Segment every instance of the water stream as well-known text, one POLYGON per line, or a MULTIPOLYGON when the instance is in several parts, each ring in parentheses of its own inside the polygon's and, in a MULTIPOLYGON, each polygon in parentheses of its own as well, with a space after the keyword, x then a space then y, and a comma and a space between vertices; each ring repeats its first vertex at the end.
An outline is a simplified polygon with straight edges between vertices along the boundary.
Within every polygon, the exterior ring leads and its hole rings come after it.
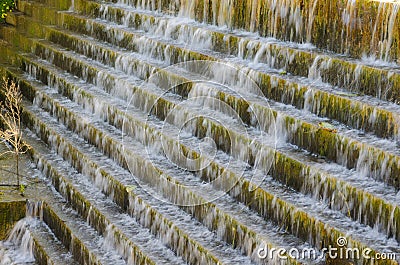
MULTIPOLYGON (((4 66, 4 72, 20 81, 26 101, 23 106, 25 121, 29 130, 28 140, 33 143, 32 157, 52 192, 41 204, 28 202, 26 217, 17 223, 6 241, 0 243, 0 265, 34 264, 35 246, 46 243, 35 240, 35 231, 42 226, 60 246, 54 253, 62 253, 79 264, 281 264, 276 254, 269 262, 256 255, 261 246, 304 249, 309 248, 320 254, 323 248, 334 245, 344 236, 348 242, 348 247, 369 248, 377 252, 400 252, 400 153, 399 149, 400 127, 399 12, 400 4, 355 1, 239 0, 204 1, 200 0, 121 0, 114 2, 74 0, 64 12, 40 5, 41 12, 33 12, 27 7, 20 25, 0 28, 1 36, 17 47, 0 45, 14 67, 4 66), (52 14, 57 19, 53 24, 47 20, 52 14)), ((305 261, 301 257, 289 258, 288 264, 305 261)), ((325 255, 311 263, 324 262, 325 255)), ((359 263, 370 264, 364 256, 359 263)))
POLYGON ((41 201, 37 203, 28 201, 27 204, 26 217, 20 220, 16 223, 5 241, 0 241, 0 265, 31 265, 36 264, 33 252, 33 248, 34 242, 30 230, 34 227, 39 225, 42 217, 41 201))

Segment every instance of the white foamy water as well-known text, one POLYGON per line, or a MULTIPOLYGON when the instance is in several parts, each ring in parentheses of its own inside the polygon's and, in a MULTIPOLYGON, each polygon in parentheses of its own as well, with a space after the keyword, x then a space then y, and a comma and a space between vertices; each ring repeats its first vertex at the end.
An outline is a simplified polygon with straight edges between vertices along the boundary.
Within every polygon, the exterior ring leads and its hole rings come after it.
POLYGON ((31 226, 37 225, 38 220, 32 217, 27 217, 19 221, 18 221, 10 233, 6 241, 0 241, 0 265, 22 265, 35 264, 35 260, 33 254, 33 240, 30 233, 29 228, 31 226))

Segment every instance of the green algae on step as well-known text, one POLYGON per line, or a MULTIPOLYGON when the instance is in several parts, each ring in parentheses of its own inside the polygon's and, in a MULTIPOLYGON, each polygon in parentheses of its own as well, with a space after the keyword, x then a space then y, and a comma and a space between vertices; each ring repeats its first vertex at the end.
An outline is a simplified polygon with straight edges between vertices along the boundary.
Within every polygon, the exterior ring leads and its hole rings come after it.
MULTIPOLYGON (((290 169, 289 171, 287 167, 283 167, 287 169, 283 171, 285 172, 288 172, 290 171, 290 169)), ((286 161, 285 161, 280 165, 285 165, 285 163, 288 163, 288 165, 290 164, 286 161)), ((110 117, 111 117, 115 116, 112 114, 107 115, 110 117)), ((299 172, 297 172, 299 176, 301 176, 300 171, 302 170, 299 170, 299 172)), ((43 81, 45 82, 49 79, 45 78, 44 79, 43 81)), ((282 176, 287 176, 287 174, 285 173, 286 174, 282 174, 282 176)), ((106 111, 106 113, 109 113, 109 111, 106 111)), ((280 174, 277 174, 277 176, 280 176, 280 174)), ((387 223, 386 220, 384 223, 388 224, 387 223)), ((254 153, 253 158, 255 155, 254 153)), ((46 73, 45 77, 47 75, 46 73)), ((287 179, 286 182, 288 181, 287 179)), ((115 119, 114 117, 113 119, 115 119)), ((143 101, 142 102, 143 104, 143 101)))
MULTIPOLYGON (((367 144, 358 142, 351 138, 337 133, 325 130, 317 125, 288 116, 284 116, 284 127, 289 135, 288 137, 291 142, 314 153, 324 156, 334 161, 340 162, 339 158, 347 157, 343 161, 344 165, 350 168, 369 168, 370 176, 376 179, 381 180, 395 187, 399 187, 400 183, 398 180, 400 168, 400 164, 399 159, 396 155, 367 144), (371 160, 361 161, 364 153, 375 158, 377 162, 371 160), (387 166, 386 172, 381 170, 381 165, 384 161, 387 166), (364 161, 363 167, 359 167, 364 161)), ((97 84, 99 70, 93 66, 80 60, 74 59, 72 55, 68 55, 58 50, 54 46, 40 41, 36 43, 34 40, 26 39, 21 34, 20 42, 28 42, 27 46, 35 47, 34 49, 37 54, 45 59, 51 59, 53 63, 61 67, 68 66, 67 70, 89 82, 97 84)), ((162 70, 160 75, 161 79, 159 83, 167 88, 172 87, 177 83, 192 84, 189 80, 179 76, 167 70, 162 70)), ((139 69, 144 79, 157 69, 157 66, 151 65, 147 65, 144 71, 141 65, 143 61, 131 59, 135 69, 139 69)), ((232 107, 238 107, 243 106, 241 98, 229 97, 235 99, 235 104, 225 101, 230 99, 220 92, 218 99, 222 100, 232 107)), ((180 92, 182 96, 186 97, 191 88, 190 84, 181 88, 180 92)), ((119 80, 117 78, 105 73, 109 80, 119 80)), ((252 105, 258 112, 260 105, 252 105)), ((238 113, 245 113, 246 117, 241 117, 246 119, 247 113, 237 109, 238 113)), ((261 113, 265 112, 261 105, 261 113)), ((279 114, 273 111, 275 117, 279 114)), ((248 123, 250 120, 243 120, 248 123)), ((164 109, 165 105, 159 109, 164 109)))
MULTIPOLYGON (((345 53, 360 58, 364 54, 373 55, 386 60, 398 60, 400 52, 400 47, 391 44, 398 43, 400 37, 393 24, 399 24, 400 18, 396 4, 384 3, 378 3, 374 1, 366 2, 362 0, 352 1, 333 0, 328 5, 318 0, 309 1, 295 0, 288 1, 284 0, 274 1, 270 0, 266 1, 258 0, 251 1, 241 0, 234 5, 230 4, 229 0, 207 2, 202 0, 180 0, 179 16, 189 17, 200 22, 226 27, 231 30, 242 30, 258 32, 261 36, 274 37, 286 41, 293 41, 301 43, 310 42, 320 48, 340 53, 345 53), (266 21, 266 23, 255 23, 258 21, 266 21)), ((134 6, 137 6, 131 1, 119 1, 134 6)), ((81 1, 83 10, 86 2, 81 1)), ((175 5, 171 11, 176 12, 175 5)), ((151 5, 146 6, 152 11, 151 5)))
MULTIPOLYGON (((144 163, 139 163, 140 161, 137 162, 141 165, 142 168, 143 164, 144 163)), ((150 176, 152 174, 146 174, 146 176, 150 176)), ((146 167, 147 169, 151 167, 146 167)), ((138 159, 134 159, 135 161, 138 159)), ((116 143, 112 144, 115 145, 115 144, 116 143)), ((114 156, 115 158, 115 153, 114 156)), ((111 144, 111 143, 110 142, 110 144, 111 144)))
MULTIPOLYGON (((82 128, 71 120, 61 118, 66 116, 73 117, 70 115, 73 115, 73 111, 68 111, 68 105, 63 107, 67 107, 67 111, 62 111, 63 106, 62 104, 58 104, 50 103, 52 97, 48 97, 41 100, 40 96, 37 98, 35 98, 35 101, 39 103, 40 102, 46 102, 43 106, 43 108, 46 108, 50 110, 53 114, 53 115, 61 117, 60 118, 60 122, 67 124, 73 128, 79 133, 78 131, 82 131, 82 128)), ((95 91, 97 90, 90 90, 89 88, 89 93, 81 94, 83 95, 81 99, 74 99, 81 103, 90 105, 87 108, 87 109, 97 114, 98 111, 101 111, 102 105, 101 107, 100 105, 100 109, 95 109, 99 107, 99 106, 96 105, 98 101, 98 95, 95 91), (89 102, 86 101, 90 98, 89 102), (91 96, 93 93, 94 97, 91 96)), ((120 128, 121 128, 121 116, 118 112, 118 108, 116 108, 112 109, 108 108, 106 113, 101 114, 103 119, 107 120, 109 123, 115 125, 115 127, 120 128)), ((28 70, 33 76, 37 75, 33 72, 37 70, 35 69, 40 69, 41 64, 37 65, 37 64, 30 63, 28 62, 30 61, 28 60, 38 58, 33 56, 29 56, 24 58, 16 57, 18 62, 23 62, 23 66, 25 69, 29 68, 28 70)), ((119 150, 114 147, 112 147, 113 143, 114 142, 108 139, 107 140, 105 144, 104 142, 105 150, 103 151, 111 156, 115 156, 115 154, 119 150)), ((47 76, 48 79, 49 72, 47 68, 47 64, 42 64, 47 69, 45 70, 38 70, 41 71, 38 75, 42 80, 45 83, 50 84, 55 82, 59 82, 53 78, 53 80, 49 79, 45 80, 47 76)), ((160 108, 159 109, 166 107, 166 109, 173 107, 175 103, 173 101, 166 99, 167 100, 163 100, 162 104, 159 104, 160 108)), ((95 139, 101 135, 101 132, 94 130, 94 133, 87 135, 89 134, 87 134, 83 136, 89 139, 95 139)), ((223 135, 228 131, 226 130, 222 130, 217 126, 214 130, 215 133, 212 135, 215 139, 218 135, 223 135)), ((302 164, 304 160, 300 159, 299 162, 300 165, 293 165, 294 170, 295 171, 297 176, 299 173, 299 169, 305 168, 302 164)), ((85 69, 82 68, 82 73, 79 74, 84 78, 86 78, 86 74, 85 69)), ((191 152, 190 147, 189 145, 187 149, 187 147, 182 147, 182 149, 185 149, 185 152, 189 153, 191 152)), ((28 48, 29 42, 22 41, 22 42, 21 46, 26 45, 25 49, 26 48, 28 48)), ((163 111, 161 111, 157 110, 157 116, 162 117, 163 113, 163 111)), ((297 182, 293 181, 293 185, 298 186, 303 182, 301 181, 297 182)), ((233 237, 233 240, 231 235, 227 236, 229 237, 228 241, 235 241, 235 237, 233 237)), ((98 71, 99 68, 101 69, 102 67, 97 67, 91 68, 91 70, 98 71)), ((55 47, 45 42, 42 43, 45 44, 47 48, 50 47, 55 47)), ((141 95, 141 97, 145 99, 150 96, 151 99, 151 94, 147 94, 147 96, 145 96, 141 95)), ((373 204, 374 208, 375 209, 379 209, 379 204, 373 204)), ((103 131, 107 131, 107 128, 105 128, 99 127, 101 128, 97 130, 103 131)), ((372 198, 376 198, 379 196, 375 195, 373 197, 365 199, 368 201, 372 198)), ((283 213, 279 212, 274 218, 279 218, 279 216, 283 213)), ((366 194, 360 193, 359 197, 360 196, 364 198, 366 194)), ((186 95, 191 88, 190 87, 184 92, 186 95)), ((398 225, 391 224, 388 226, 393 225, 393 228, 398 227, 398 225)), ((108 97, 104 97, 104 99, 100 99, 104 102, 110 103, 104 100, 108 97)), ((307 171, 302 171, 302 173, 308 174, 312 174, 307 172, 307 171)), ((345 197, 350 197, 353 195, 350 195, 346 193, 345 197)), ((287 171, 290 171, 290 168, 286 168, 283 170, 287 171)), ((47 50, 45 49, 38 51, 40 52, 44 52, 47 50)), ((31 33, 35 33, 36 29, 35 29, 31 31, 31 33)), ((140 130, 136 128, 135 127, 135 131, 140 132, 140 130)), ((196 154, 192 152, 192 157, 196 156, 196 154)), ((104 86, 110 88, 109 85, 111 84, 107 84, 104 86)), ((168 73, 166 73, 164 77, 168 77, 168 73)), ((387 219, 391 217, 383 217, 383 219, 387 219)), ((362 200, 360 200, 357 202, 359 205, 362 200)), ((327 102, 324 101, 325 106, 327 106, 327 102)), ((320 152, 326 152, 325 147, 324 146, 325 149, 320 152)), ((239 199, 239 201, 245 201, 247 200, 239 199)), ((52 68, 48 68, 52 71, 55 70, 52 68)), ((222 146, 221 148, 227 149, 228 148, 222 146)), ((388 209, 388 206, 384 206, 385 209, 388 209)), ((77 2, 77 6, 82 3, 77 2)), ((16 66, 20 63, 16 62, 15 64, 16 66)), ((243 196, 247 196, 247 193, 246 195, 245 191, 243 196)), ((368 222, 368 220, 365 220, 361 222, 368 222)), ((145 8, 155 8, 154 6, 152 7, 148 7, 145 8)), ((308 232, 306 231, 302 231, 306 234, 308 232)), ((113 91, 109 89, 107 92, 113 91)), ((32 92, 28 92, 28 94, 32 94, 32 92)), ((146 102, 150 102, 148 98, 146 102)), ((232 192, 231 195, 236 196, 232 192)), ((28 21, 23 22, 28 24, 28 21)), ((78 118, 80 113, 79 112, 77 116, 78 118)), ((93 126, 98 126, 98 123, 93 126)), ((147 128, 142 129, 147 131, 147 128)), ((82 132, 83 135, 87 132, 82 132)), ((242 190, 238 189, 239 193, 242 190)), ((225 8, 223 4, 221 7, 225 8)), ((362 208, 359 212, 364 210, 362 208)), ((353 101, 349 101, 352 102, 356 102, 355 100, 353 101)), ((341 185, 340 182, 339 184, 335 184, 337 185, 341 185)), ((331 193, 336 196, 337 194, 331 193)), ((65 62, 62 59, 61 62, 65 62)), ((244 109, 241 106, 240 109, 244 109)), ((84 122, 88 122, 85 119, 84 122)), ((204 126, 199 129, 203 129, 204 126)), ((103 145, 103 143, 100 143, 100 145, 103 145)), ((362 191, 362 188, 358 190, 362 191)), ((286 201, 290 203, 290 200, 286 201)), ((72 57, 68 59, 73 59, 72 57)), ((60 93, 64 91, 59 91, 60 93)), ((311 176, 310 178, 315 178, 311 176)), ((197 2, 193 2, 194 4, 197 2)), ((234 100, 231 102, 235 102, 234 100)), ((103 105, 104 107, 104 103, 102 103, 103 105)), ((206 135, 204 132, 202 133, 206 135)), ((213 170, 217 171, 217 169, 213 170)), ((394 211, 391 213, 395 213, 394 211)), ((41 29, 38 30, 42 31, 41 29)), ((386 215, 386 211, 385 214, 383 215, 386 215)), ((115 82, 115 80, 112 81, 115 82)), ((291 179, 290 182, 292 182, 291 179)), ((235 245, 234 242, 233 245, 235 245)), ((9 55, 12 56, 14 55, 9 55)), ((81 60, 84 61, 86 60, 81 60)), ((108 68, 103 68, 106 69, 108 68)), ((114 100, 112 103, 113 104, 114 100)), ((143 136, 138 136, 141 137, 143 136)), ((173 146, 175 145, 170 145, 173 146)), ((250 151, 245 151, 248 152, 250 151)), ((331 178, 334 179, 336 178, 331 178)))
POLYGON ((71 253, 76 261, 80 264, 96 265, 107 264, 113 264, 110 262, 116 262, 116 258, 110 258, 101 253, 100 249, 94 248, 95 241, 87 241, 90 240, 95 240, 93 231, 90 231, 89 227, 83 228, 76 220, 77 218, 74 213, 71 213, 62 208, 63 205, 53 199, 47 198, 43 205, 43 220, 51 229, 56 236, 71 253), (90 242, 91 246, 87 246, 88 242, 90 242))
MULTIPOLYGON (((322 116, 336 118, 340 121, 344 121, 350 125, 357 125, 358 128, 373 132, 380 136, 392 137, 397 135, 399 130, 398 125, 398 118, 390 112, 360 103, 339 94, 328 93, 317 89, 312 95, 315 103, 310 108, 315 112, 322 116), (351 106, 351 113, 356 115, 347 114, 343 116, 344 111, 338 111, 341 106, 351 106), (327 106, 338 106, 332 111, 327 111, 327 106), (320 108, 315 109, 316 105, 320 108)), ((266 96, 302 107, 309 98, 306 98, 309 88, 293 83, 287 81, 279 82, 279 77, 271 76, 259 73, 259 82, 266 96), (278 89, 272 84, 278 84, 278 89), (285 95, 293 95, 288 97, 285 95)), ((65 44, 65 34, 61 35, 50 28, 48 39, 49 38, 53 41, 60 42, 65 44)), ((108 59, 116 57, 115 53, 107 53, 101 52, 94 53, 99 60, 98 55, 103 55, 103 62, 115 62, 108 59)), ((185 60, 191 58, 185 55, 179 57, 179 53, 175 56, 170 55, 175 59, 180 58, 179 61, 185 60)), ((202 55, 194 58, 198 59, 207 59, 202 55)), ((71 45, 77 47, 75 40, 71 45)), ((87 52, 91 50, 84 48, 87 52)), ((86 52, 87 56, 91 55, 86 52)), ((136 49, 134 46, 130 48, 136 49)), ((165 48, 163 45, 161 48, 165 48)))
MULTIPOLYGON (((372 95, 395 102, 397 102, 399 97, 398 86, 394 85, 399 83, 399 75, 389 70, 372 67, 343 59, 337 56, 332 58, 331 56, 319 56, 317 52, 312 52, 302 49, 298 49, 285 46, 274 41, 264 43, 258 40, 255 41, 229 33, 206 29, 192 25, 178 24, 172 32, 176 33, 169 36, 176 40, 181 32, 195 32, 202 29, 205 34, 209 35, 212 43, 209 47, 216 51, 253 60, 257 57, 257 62, 264 62, 271 67, 278 69, 283 69, 292 74, 307 77, 312 66, 315 64, 330 66, 319 70, 324 82, 329 82, 337 86, 346 87, 351 86, 353 90, 357 90, 361 93, 372 95), (259 53, 262 51, 268 55, 266 61, 259 53), (345 78, 337 78, 338 74, 345 78)), ((119 6, 115 7, 108 5, 88 1, 85 8, 82 12, 93 17, 101 17, 119 24, 128 25, 139 30, 150 31, 154 30, 162 25, 168 25, 168 21, 172 18, 165 18, 145 13, 124 9, 119 6), (163 21, 167 23, 161 23, 163 21)))
POLYGON ((32 237, 33 241, 33 248, 35 260, 38 264, 45 265, 66 265, 64 264, 73 265, 77 265, 70 255, 70 254, 65 248, 62 243, 55 239, 54 236, 49 228, 43 224, 30 227, 30 233, 32 237))
MULTIPOLYGON (((397 135, 399 130, 396 116, 393 116, 393 113, 364 104, 357 102, 354 104, 355 101, 339 95, 334 95, 321 91, 315 91, 312 96, 316 99, 313 106, 311 107, 314 111, 322 115, 335 118, 339 117, 339 120, 345 120, 347 124, 353 125, 356 124, 358 128, 373 131, 379 136, 390 136, 397 135), (343 111, 338 111, 341 106, 353 106, 351 114, 357 114, 355 115, 346 114, 343 118, 343 111), (327 111, 327 106, 339 106, 336 108, 329 108, 331 111, 327 111), (322 109, 315 109, 315 106, 318 106, 322 109)), ((307 89, 300 87, 295 83, 289 86, 289 90, 295 90, 288 93, 288 89, 286 83, 278 82, 275 77, 271 76, 272 77, 260 73, 258 79, 263 81, 260 82, 262 88, 264 88, 264 84, 270 84, 270 86, 264 93, 269 97, 281 99, 288 94, 293 96, 288 98, 283 102, 297 102, 296 98, 304 99, 307 89), (277 89, 271 84, 280 84, 277 89), (271 92, 273 91, 278 91, 278 93, 271 92)), ((64 42, 65 35, 57 35, 55 31, 50 29, 49 38, 57 42, 61 41, 64 42), (60 37, 53 38, 55 34, 60 37)), ((114 60, 107 60, 116 56, 113 52, 109 55, 104 57, 104 62, 114 62, 114 60)), ((174 56, 174 58, 191 58, 187 56, 178 56, 174 56)), ((194 57, 197 59, 205 59, 204 55, 199 57, 194 57)), ((300 107, 306 99, 305 99, 294 105, 300 104, 300 107)), ((104 51, 96 54, 104 54, 104 51)), ((76 42, 74 47, 77 47, 76 42)))
MULTIPOLYGON (((47 142, 54 147, 60 146, 65 143, 68 147, 61 147, 57 148, 61 153, 59 154, 65 157, 63 158, 68 160, 79 170, 91 175, 96 174, 99 176, 99 173, 95 167, 91 173, 84 169, 83 163, 94 164, 90 160, 70 143, 66 142, 66 140, 61 138, 58 135, 51 132, 44 123, 41 123, 40 126, 36 125, 32 125, 33 128, 37 128, 41 132, 38 134, 42 135, 44 141, 54 141, 52 142, 47 142), (76 157, 71 157, 71 152, 77 155, 76 157), (66 152, 61 150, 69 150, 66 152)), ((134 194, 132 190, 127 193, 127 188, 114 180, 108 174, 106 169, 101 169, 101 176, 110 179, 106 181, 112 181, 115 183, 111 183, 106 187, 113 187, 113 195, 123 194, 129 196, 130 207, 139 203, 145 203, 141 200, 133 199, 135 198, 134 194), (117 191, 120 190, 116 188, 121 187, 120 192, 117 191), (130 203, 132 199, 134 202, 130 203)), ((240 225, 240 229, 237 227, 231 230, 227 228, 226 233, 228 233, 231 231, 236 231, 246 234, 240 235, 240 234, 233 236, 228 234, 224 236, 228 238, 244 238, 247 233, 250 238, 255 238, 255 233, 250 230, 243 224, 237 224, 235 221, 234 225, 240 225)), ((136 157, 135 161, 140 164, 140 168, 147 168, 146 173, 141 177, 152 178, 154 182, 154 180, 159 179, 157 174, 161 172, 156 170, 155 174, 150 170, 148 170, 153 168, 148 162, 141 160, 144 159, 137 156, 136 157), (143 165, 148 165, 147 167, 143 167, 143 165)), ((207 207, 207 212, 213 209, 214 205, 202 205, 207 202, 199 198, 193 194, 189 193, 189 195, 186 195, 189 201, 187 203, 191 202, 192 203, 196 201, 203 207, 207 207)), ((107 153, 112 153, 115 155, 116 150, 121 150, 121 147, 119 147, 111 140, 109 141, 100 141, 103 146, 102 148, 100 145, 100 149, 109 149, 105 146, 116 146, 116 149, 104 151, 107 153)), ((191 259, 191 255, 195 255, 195 250, 199 250, 201 252, 208 251, 202 247, 194 247, 192 252, 185 252, 184 254, 186 258, 191 259)), ((180 235, 186 238, 182 232, 178 231, 178 227, 170 223, 168 226, 180 235)), ((250 245, 253 247, 253 250, 246 249, 244 244, 243 248, 246 252, 251 253, 254 251, 254 245, 250 245)), ((184 187, 177 183, 172 185, 168 190, 172 189, 175 190, 174 186, 184 187)), ((201 213, 206 210, 199 210, 196 206, 193 210, 197 213, 201 213)), ((160 216, 153 210, 151 210, 151 216, 160 216)), ((77 196, 76 192, 70 192, 71 195, 77 196)), ((113 158, 120 161, 125 158, 119 158, 118 160, 116 156, 113 158)), ((104 137, 92 136, 97 138, 95 139, 101 139, 104 137)), ((265 239, 261 242, 267 244, 267 239, 265 239)), ((225 217, 221 220, 224 220, 231 217, 225 217)), ((71 121, 70 117, 64 119, 71 121)), ((83 133, 83 130, 78 130, 78 132, 83 133)), ((194 243, 191 239, 187 242, 194 243)), ((88 205, 83 209, 89 209, 88 205)), ((222 218, 217 218, 217 215, 215 220, 219 220, 222 218)), ((87 135, 94 135, 92 132, 87 135)), ((81 203, 75 203, 78 205, 83 204, 81 203)), ((170 181, 166 182, 171 185, 170 181)), ((121 200, 126 203, 125 199, 121 200)), ((173 194, 169 192, 165 194, 169 194, 173 194)), ((213 229, 217 229, 217 227, 213 227, 213 229)), ((297 263, 293 261, 293 264, 297 264, 297 263)), ((152 226, 156 225, 153 222, 152 226)), ((32 118, 26 118, 29 119, 33 119, 33 115, 32 118)), ((260 245, 260 240, 258 239, 259 244, 260 245)), ((163 221, 163 218, 159 219, 163 221)), ((187 246, 187 243, 183 244, 187 246)), ((103 133, 101 132, 95 132, 98 133, 103 133)), ((107 138, 110 139, 110 136, 107 138)), ((202 218, 204 217, 202 214, 202 218)))
MULTIPOLYGON (((26 8, 28 8, 28 10, 31 10, 35 9, 35 6, 40 4, 48 7, 52 7, 58 10, 68 10, 72 7, 74 0, 59 0, 55 1, 49 0, 39 0, 34 2, 36 4, 32 5, 33 4, 25 1, 19 1, 15 4, 17 4, 17 10, 24 12, 28 11, 27 10, 26 8)), ((40 12, 39 9, 38 12, 40 12)))
MULTIPOLYGON (((113 194, 124 194, 129 198, 129 202, 126 201, 124 207, 133 216, 145 226, 149 228, 154 233, 162 238, 163 242, 166 242, 182 256, 193 263, 197 260, 202 260, 203 264, 207 259, 207 264, 221 264, 221 261, 213 259, 208 259, 200 253, 207 253, 207 246, 203 247, 197 243, 181 230, 180 227, 167 219, 154 208, 155 204, 148 202, 145 195, 136 194, 137 189, 130 189, 119 181, 112 175, 111 170, 95 164, 89 154, 88 161, 84 160, 83 163, 91 164, 93 171, 87 169, 83 170, 89 175, 96 175, 96 182, 108 183, 101 187, 113 187, 113 194), (172 238, 183 237, 179 242, 171 242, 172 238), (184 250, 189 246, 191 251, 184 250), (152 217, 150 221, 149 216, 152 217)), ((36 157, 50 168, 47 172, 53 172, 51 175, 56 187, 62 187, 66 184, 66 190, 62 192, 66 194, 70 200, 74 201, 73 197, 81 194, 74 186, 62 173, 59 173, 60 168, 56 167, 44 156, 36 153, 36 157)), ((98 211, 95 206, 88 208, 88 205, 82 208, 85 210, 85 216, 92 221, 98 222, 99 218, 98 211)), ((77 202, 76 204, 79 209, 82 202, 77 202)))
POLYGON ((26 203, 25 200, 18 199, 18 200, 11 199, 11 201, 7 200, 2 196, 4 195, 0 195, 0 240, 4 240, 8 237, 7 236, 14 224, 25 216, 26 203))
MULTIPOLYGON (((111 150, 105 151, 107 152, 111 152, 110 155, 115 158, 117 157, 115 152, 111 150)), ((243 192, 247 190, 248 192, 248 185, 249 184, 245 185, 243 192)), ((107 141, 107 146, 115 146, 115 144, 112 144, 107 141)), ((287 204, 284 203, 283 201, 282 203, 283 203, 285 204, 281 205, 282 207, 287 204)), ((268 200, 273 198, 267 197, 269 198, 268 200)), ((270 213, 266 213, 269 215, 270 215, 270 213)), ((73 119, 72 120, 77 120, 75 119, 77 118, 73 119)), ((103 148, 105 147, 101 148, 101 149, 105 149, 103 148)), ((247 194, 245 193, 247 192, 243 193, 243 194, 247 194)), ((117 149, 112 148, 115 150, 117 149)), ((91 135, 93 134, 88 134, 91 135)), ((246 202, 249 203, 251 202, 246 202)), ((260 204, 263 205, 265 204, 260 204)), ((306 233, 303 235, 304 236, 306 233)), ((72 119, 68 119, 70 120, 72 119)), ((281 218, 280 220, 282 220, 281 218)), ((308 239, 308 236, 307 237, 308 239)))
MULTIPOLYGON (((157 253, 148 253, 149 247, 143 248, 142 242, 132 241, 135 239, 131 233, 126 233, 125 229, 121 225, 116 223, 116 217, 118 217, 118 209, 113 210, 110 214, 110 209, 106 215, 103 211, 111 205, 104 205, 98 201, 92 201, 96 198, 85 197, 85 191, 80 190, 71 180, 71 176, 67 172, 71 170, 62 168, 55 164, 46 154, 46 147, 35 145, 39 150, 33 154, 35 160, 42 166, 45 173, 51 180, 56 189, 66 198, 87 222, 103 235, 110 234, 108 237, 118 249, 120 253, 129 264, 133 263, 148 264, 157 264, 157 258, 159 262, 168 262, 168 260, 163 260, 157 253)), ((77 156, 69 159, 72 161, 79 161, 80 164, 73 164, 80 171, 91 177, 94 183, 107 183, 107 185, 103 185, 103 192, 111 197, 120 207, 126 211, 129 207, 129 201, 136 196, 133 191, 128 191, 127 187, 110 175, 109 170, 98 165, 87 157, 79 157, 79 150, 77 156)), ((152 232, 158 234, 170 235, 169 231, 157 230, 152 232)), ((193 258, 193 255, 202 255, 194 252, 188 254, 185 258, 193 258)), ((175 264, 179 264, 177 260, 169 260, 175 264)), ((146 214, 142 211, 139 211, 135 214, 146 214)), ((158 250, 162 250, 163 246, 157 246, 158 250)), ((136 204, 139 209, 141 204, 136 204)), ((136 229, 135 225, 131 224, 132 227, 136 229)), ((215 264, 213 261, 207 264, 215 264)), ((143 232, 141 236, 146 236, 143 232)), ((185 244, 185 246, 189 246, 190 244, 185 244)), ((78 187, 82 185, 78 183, 78 187)), ((167 241, 167 238, 163 239, 167 241)))

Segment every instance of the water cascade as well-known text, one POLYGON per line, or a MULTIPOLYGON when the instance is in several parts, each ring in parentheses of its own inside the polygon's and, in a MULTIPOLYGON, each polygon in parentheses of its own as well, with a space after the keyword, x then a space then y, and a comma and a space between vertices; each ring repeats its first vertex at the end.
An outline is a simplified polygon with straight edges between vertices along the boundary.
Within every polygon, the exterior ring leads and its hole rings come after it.
POLYGON ((5 243, 2 243, 1 247, 0 258, 2 265, 21 264, 34 264, 35 260, 33 256, 33 241, 30 235, 28 228, 30 225, 34 225, 35 221, 28 217, 18 222, 14 227, 5 243))
POLYGON ((28 203, 27 217, 17 224, 0 252, 0 264, 15 264, 21 259, 27 264, 281 264, 399 264, 400 254, 400 67, 400 16, 398 3, 358 0, 334 1, 270 0, 130 0, 108 1, 86 0, 18 0, 18 11, 10 14, 5 25, 0 26, 0 73, 18 82, 24 95, 23 112, 26 139, 33 147, 30 154, 45 183, 39 203, 28 203), (370 255, 331 258, 323 249, 336 246, 349 250, 367 251, 370 255), (386 255, 387 259, 370 260, 380 254, 386 255))
POLYGON ((378 9, 378 15, 373 28, 373 32, 371 42, 371 46, 378 52, 371 55, 373 59, 377 58, 381 61, 386 62, 390 62, 392 54, 392 47, 393 37, 396 35, 397 17, 400 7, 400 4, 392 4, 381 2, 378 9), (383 28, 382 32, 379 35, 378 30, 379 27, 383 28))
POLYGON ((28 201, 26 208, 26 217, 17 222, 14 227, 9 233, 8 238, 4 241, 0 241, 0 265, 29 264, 35 264, 34 251, 34 239, 31 234, 30 230, 36 226, 38 226, 42 216, 41 202, 32 202, 28 201))

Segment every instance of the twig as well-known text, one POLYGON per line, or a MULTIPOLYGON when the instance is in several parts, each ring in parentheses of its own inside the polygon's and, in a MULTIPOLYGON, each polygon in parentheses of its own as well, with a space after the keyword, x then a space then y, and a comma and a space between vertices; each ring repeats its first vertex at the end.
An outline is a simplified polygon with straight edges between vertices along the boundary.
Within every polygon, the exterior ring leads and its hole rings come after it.
POLYGON ((3 88, 4 102, 0 102, 0 121, 2 124, 4 129, 0 131, 0 138, 7 142, 11 145, 10 150, 3 153, 2 155, 11 152, 15 155, 16 165, 17 184, 19 185, 20 180, 19 169, 19 156, 22 154, 27 152, 31 147, 26 143, 22 140, 21 121, 21 111, 22 95, 19 88, 13 80, 9 84, 9 80, 3 77, 3 88))

